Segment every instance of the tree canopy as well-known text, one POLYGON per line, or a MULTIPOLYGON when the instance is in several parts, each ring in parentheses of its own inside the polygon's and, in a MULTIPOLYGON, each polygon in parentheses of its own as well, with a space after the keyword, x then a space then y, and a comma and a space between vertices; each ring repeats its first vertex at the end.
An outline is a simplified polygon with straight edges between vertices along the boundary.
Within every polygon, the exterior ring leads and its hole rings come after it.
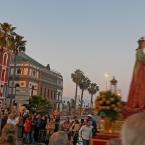
POLYGON ((32 112, 34 113, 43 114, 48 114, 49 112, 52 108, 52 106, 50 102, 44 99, 40 96, 32 96, 29 101, 28 109, 32 112))

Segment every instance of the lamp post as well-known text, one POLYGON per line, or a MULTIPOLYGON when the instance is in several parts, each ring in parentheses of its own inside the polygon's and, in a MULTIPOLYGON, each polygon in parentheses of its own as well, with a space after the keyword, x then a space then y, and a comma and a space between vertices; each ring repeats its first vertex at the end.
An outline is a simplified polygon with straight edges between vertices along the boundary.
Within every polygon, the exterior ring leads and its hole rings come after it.
POLYGON ((108 83, 107 85, 108 81, 108 77, 109 77, 108 73, 106 73, 104 74, 105 80, 105 89, 107 92, 108 88, 108 83))

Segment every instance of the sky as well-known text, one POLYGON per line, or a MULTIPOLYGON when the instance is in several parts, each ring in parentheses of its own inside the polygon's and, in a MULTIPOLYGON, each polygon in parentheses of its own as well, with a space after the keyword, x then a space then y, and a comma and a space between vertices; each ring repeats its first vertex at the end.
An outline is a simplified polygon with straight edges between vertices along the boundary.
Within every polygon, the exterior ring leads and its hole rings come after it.
MULTIPOLYGON (((102 91, 104 90, 106 81, 103 73, 108 73, 109 77, 107 82, 109 88, 109 81, 114 75, 118 81, 118 87, 121 91, 123 100, 127 100, 128 93, 135 59, 135 51, 137 47, 137 41, 140 37, 145 35, 145 1, 139 0, 82 0, 34 0, 0 0, 0 23, 7 22, 17 27, 17 32, 24 36, 27 41, 26 53, 44 65, 49 64, 51 68, 61 73, 64 81, 64 96, 68 96, 73 97, 75 93, 75 85, 71 79, 71 74, 77 69, 81 70, 89 77, 91 81, 97 83, 102 91)), ((84 97, 88 98, 89 94, 86 92, 84 97)))

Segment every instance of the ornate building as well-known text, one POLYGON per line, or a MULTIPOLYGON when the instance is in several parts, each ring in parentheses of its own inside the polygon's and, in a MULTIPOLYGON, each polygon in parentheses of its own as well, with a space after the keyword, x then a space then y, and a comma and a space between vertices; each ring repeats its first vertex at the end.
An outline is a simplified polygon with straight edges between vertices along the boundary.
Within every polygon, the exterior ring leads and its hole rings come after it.
POLYGON ((9 70, 9 66, 11 58, 11 53, 8 49, 4 49, 0 51, 0 107, 5 99, 6 95, 6 91, 8 84, 8 80, 9 76, 8 78, 9 70))
POLYGON ((9 90, 9 98, 14 100, 17 103, 27 104, 29 99, 29 96, 33 96, 36 95, 41 96, 47 100, 48 100, 53 104, 53 108, 59 108, 61 103, 63 90, 63 78, 61 74, 52 70, 51 70, 49 65, 45 66, 36 61, 29 56, 24 53, 19 53, 21 54, 17 55, 15 61, 17 63, 12 63, 10 67, 10 71, 9 90), (14 87, 12 87, 13 81, 14 83, 14 87))

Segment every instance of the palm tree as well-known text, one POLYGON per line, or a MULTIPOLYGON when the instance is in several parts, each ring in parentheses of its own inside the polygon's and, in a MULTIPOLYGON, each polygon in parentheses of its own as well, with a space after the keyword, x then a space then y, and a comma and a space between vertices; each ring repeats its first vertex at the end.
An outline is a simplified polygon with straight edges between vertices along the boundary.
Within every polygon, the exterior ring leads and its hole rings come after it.
MULTIPOLYGON (((22 39, 25 37, 19 35, 13 31, 17 28, 15 26, 14 28, 11 24, 5 23, 0 23, 0 53, 2 53, 4 49, 7 49, 11 51, 13 55, 14 61, 14 73, 12 81, 12 87, 14 87, 14 83, 16 68, 16 63, 15 58, 18 53, 22 51, 26 51, 25 50, 26 41, 22 39)), ((11 107, 12 99, 12 98, 10 98, 10 105, 11 107)), ((13 94, 13 88, 12 90, 11 88, 12 92, 11 94, 13 94)))
POLYGON ((85 75, 79 84, 79 86, 81 90, 81 98, 80 111, 80 116, 81 114, 82 107, 83 101, 83 99, 84 91, 87 90, 90 84, 90 79, 87 77, 85 75))
POLYGON ((95 83, 90 83, 90 86, 89 84, 88 91, 90 95, 91 93, 91 99, 90 103, 91 105, 91 109, 93 106, 93 95, 96 94, 99 89, 99 86, 95 83))
POLYGON ((17 27, 13 27, 11 24, 5 23, 1 24, 3 23, 0 23, 0 51, 2 52, 4 48, 8 48, 9 46, 9 41, 11 38, 13 33, 16 28, 17 27))
POLYGON ((16 55, 20 52, 23 51, 25 51, 25 49, 26 41, 22 39, 25 37, 19 35, 13 31, 17 28, 15 26, 14 28, 11 24, 5 23, 0 23, 0 49, 2 52, 4 48, 9 49, 11 50, 14 55, 16 55))
POLYGON ((71 74, 71 77, 73 81, 76 85, 75 91, 75 95, 74 99, 75 103, 75 108, 76 110, 77 97, 78 87, 81 81, 84 76, 84 74, 81 70, 77 69, 74 73, 71 74))

